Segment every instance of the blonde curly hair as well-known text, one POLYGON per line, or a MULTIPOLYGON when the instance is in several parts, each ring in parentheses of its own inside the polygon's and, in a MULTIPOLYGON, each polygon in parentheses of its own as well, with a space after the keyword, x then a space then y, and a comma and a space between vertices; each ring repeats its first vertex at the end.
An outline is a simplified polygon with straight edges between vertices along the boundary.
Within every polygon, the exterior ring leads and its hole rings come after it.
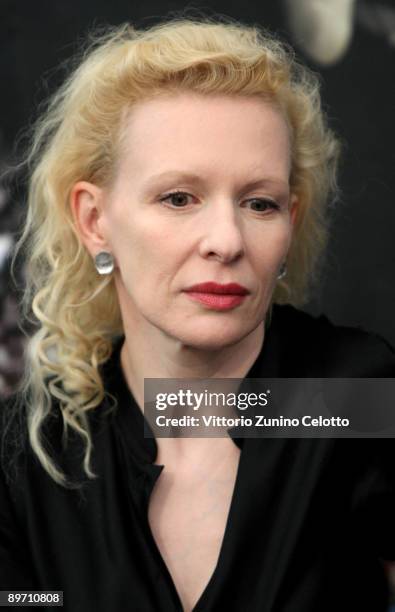
POLYGON ((287 279, 279 282, 272 301, 300 305, 306 298, 308 288, 315 277, 318 262, 328 239, 327 204, 337 191, 336 172, 339 146, 321 109, 318 77, 297 61, 291 49, 258 25, 248 26, 232 20, 181 17, 163 21, 146 29, 136 29, 128 23, 91 33, 69 76, 49 100, 33 128, 29 146, 23 161, 28 168, 29 182, 26 219, 14 253, 13 266, 19 253, 24 250, 26 288, 22 303, 23 316, 28 320, 33 312, 36 329, 26 342, 25 371, 18 390, 19 406, 25 409, 30 445, 42 466, 55 482, 65 487, 75 487, 46 449, 42 426, 57 402, 63 421, 63 444, 67 446, 67 428, 74 430, 85 442, 83 468, 89 479, 97 477, 91 470, 92 439, 87 414, 101 404, 107 394, 98 368, 111 356, 114 338, 124 332, 113 276, 102 277, 97 274, 90 255, 81 243, 70 208, 70 192, 76 181, 85 180, 104 187, 111 184, 120 147, 120 126, 125 110, 137 102, 171 92, 194 91, 204 94, 257 95, 278 105, 283 112, 290 129, 292 162, 290 180, 291 190, 300 200, 293 240, 287 259, 288 269, 287 279))

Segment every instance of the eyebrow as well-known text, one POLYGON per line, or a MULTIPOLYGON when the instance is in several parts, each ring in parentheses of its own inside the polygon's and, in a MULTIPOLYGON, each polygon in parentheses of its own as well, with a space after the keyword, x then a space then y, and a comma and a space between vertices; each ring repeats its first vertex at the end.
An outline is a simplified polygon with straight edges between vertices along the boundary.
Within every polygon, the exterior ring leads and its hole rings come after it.
MULTIPOLYGON (((194 173, 175 170, 176 171, 166 171, 155 175, 151 175, 144 183, 144 188, 150 187, 152 186, 161 180, 168 179, 186 180, 192 183, 199 184, 203 184, 205 179, 194 173)), ((262 177, 262 178, 251 181, 244 186, 249 189, 268 184, 275 184, 278 186, 289 188, 288 182, 276 177, 262 177)))

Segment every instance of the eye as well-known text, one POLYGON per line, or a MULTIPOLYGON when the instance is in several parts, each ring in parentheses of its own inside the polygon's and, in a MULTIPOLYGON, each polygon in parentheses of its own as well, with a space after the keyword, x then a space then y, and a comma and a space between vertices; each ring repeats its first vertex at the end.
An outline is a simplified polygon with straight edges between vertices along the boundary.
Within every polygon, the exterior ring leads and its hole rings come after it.
MULTIPOLYGON (((173 208, 184 208, 188 204, 187 199, 188 197, 192 198, 193 196, 189 193, 178 190, 164 195, 163 197, 159 198, 159 202, 170 202, 173 208)), ((269 210, 279 210, 280 206, 274 201, 270 199, 264 198, 254 198, 245 201, 251 203, 251 206, 254 206, 254 212, 266 212, 269 210)))
POLYGON ((274 201, 270 199, 260 198, 254 198, 249 200, 245 201, 247 202, 251 202, 251 206, 255 206, 254 211, 257 212, 265 212, 268 210, 279 210, 280 206, 274 201))
POLYGON ((177 208, 181 208, 184 207, 186 197, 192 197, 191 195, 185 192, 181 191, 175 191, 165 195, 158 200, 161 202, 165 202, 170 200, 172 205, 177 208))

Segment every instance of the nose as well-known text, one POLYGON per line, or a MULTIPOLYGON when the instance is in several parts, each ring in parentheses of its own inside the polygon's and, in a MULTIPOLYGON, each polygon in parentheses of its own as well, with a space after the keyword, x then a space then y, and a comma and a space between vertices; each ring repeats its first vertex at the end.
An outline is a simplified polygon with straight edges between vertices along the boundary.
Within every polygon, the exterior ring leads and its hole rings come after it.
POLYGON ((212 259, 217 259, 225 263, 228 263, 240 257, 244 252, 244 243, 243 236, 240 225, 241 221, 233 204, 228 200, 221 200, 207 207, 203 235, 200 245, 200 253, 202 257, 212 259))

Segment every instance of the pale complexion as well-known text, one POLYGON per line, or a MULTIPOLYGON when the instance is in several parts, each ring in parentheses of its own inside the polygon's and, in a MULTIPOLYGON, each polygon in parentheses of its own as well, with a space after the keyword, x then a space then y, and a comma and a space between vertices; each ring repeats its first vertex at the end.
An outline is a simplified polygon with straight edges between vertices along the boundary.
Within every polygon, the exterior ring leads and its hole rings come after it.
MULTIPOLYGON (((114 185, 106 190, 85 181, 78 182, 72 190, 71 205, 83 241, 93 258, 101 250, 109 250, 115 257, 115 282, 124 325, 125 341, 121 353, 121 364, 128 384, 138 404, 143 407, 144 378, 243 378, 255 361, 264 340, 264 321, 280 268, 287 257, 297 210, 297 199, 289 192, 290 150, 288 128, 280 112, 261 99, 183 94, 143 102, 131 110, 123 127, 123 148, 120 154, 114 185), (215 311, 191 299, 184 291, 190 285, 207 281, 222 283, 237 282, 251 291, 241 305, 226 311, 215 311), (183 193, 170 196, 176 190, 183 193)), ((158 438, 157 462, 166 466, 151 495, 149 517, 152 532, 176 586, 185 610, 191 610, 202 593, 217 562, 238 468, 240 451, 230 439, 158 438)))
POLYGON ((297 204, 289 189, 290 160, 288 128, 280 112, 260 99, 183 93, 176 96, 143 102, 132 109, 123 130, 123 150, 120 155, 115 182, 107 192, 82 180, 72 189, 71 202, 82 238, 92 257, 101 250, 111 251, 117 264, 114 273, 126 338, 122 351, 122 363, 134 393, 142 402, 144 377, 235 377, 247 372, 261 348, 264 334, 264 320, 280 267, 286 257, 290 245, 297 204), (224 312, 214 311, 190 299, 182 290, 192 284, 210 280, 223 283, 235 281, 245 286, 252 292, 240 306, 224 312), (177 177, 176 172, 192 173, 199 176, 199 180, 177 177), (185 192, 184 196, 163 197, 173 190, 185 192), (158 179, 152 178, 165 172, 170 174, 158 179), (255 181, 262 181, 260 185, 248 186, 255 181))

